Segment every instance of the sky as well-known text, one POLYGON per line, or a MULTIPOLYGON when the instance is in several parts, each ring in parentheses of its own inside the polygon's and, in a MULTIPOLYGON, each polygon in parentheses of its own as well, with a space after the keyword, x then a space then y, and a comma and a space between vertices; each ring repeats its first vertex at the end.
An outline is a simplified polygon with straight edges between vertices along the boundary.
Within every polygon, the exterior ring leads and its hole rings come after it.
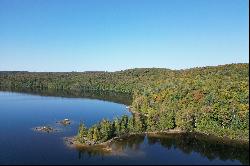
POLYGON ((211 66, 234 63, 249 63, 249 0, 0 0, 0 71, 12 70, 33 71, 116 71, 133 68, 142 68, 151 67, 175 69, 183 69, 204 66, 211 66))

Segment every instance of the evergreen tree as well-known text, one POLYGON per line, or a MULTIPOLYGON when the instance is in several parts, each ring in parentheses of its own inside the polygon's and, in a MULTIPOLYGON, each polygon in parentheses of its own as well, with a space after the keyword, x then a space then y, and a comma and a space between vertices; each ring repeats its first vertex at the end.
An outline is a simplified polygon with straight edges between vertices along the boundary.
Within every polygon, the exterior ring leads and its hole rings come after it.
POLYGON ((111 137, 112 139, 113 132, 112 125, 110 121, 106 120, 102 120, 100 124, 100 135, 102 136, 100 136, 103 142, 109 140, 111 137))
POLYGON ((94 142, 98 142, 101 138, 100 136, 101 136, 100 132, 97 126, 94 126, 93 129, 93 140, 94 142))
POLYGON ((85 143, 85 141, 84 137, 88 136, 87 135, 88 131, 83 122, 81 122, 79 126, 77 138, 79 142, 84 143, 85 143))

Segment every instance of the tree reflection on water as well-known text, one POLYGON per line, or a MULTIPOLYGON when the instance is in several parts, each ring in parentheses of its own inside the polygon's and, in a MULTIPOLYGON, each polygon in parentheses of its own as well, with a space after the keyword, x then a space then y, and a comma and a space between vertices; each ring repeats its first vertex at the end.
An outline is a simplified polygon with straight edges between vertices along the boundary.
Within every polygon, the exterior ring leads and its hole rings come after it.
POLYGON ((54 96, 71 98, 80 98, 97 99, 105 101, 109 101, 122 104, 129 105, 131 104, 132 100, 132 96, 131 94, 123 93, 119 93, 110 91, 106 91, 88 90, 80 91, 66 90, 46 89, 23 89, 19 88, 3 89, 2 90, 0 86, 0 90, 3 91, 9 91, 23 93, 27 93, 35 95, 48 96, 54 96))
POLYGON ((97 149, 83 149, 79 150, 79 158, 84 158, 84 156, 93 157, 101 157, 113 155, 118 155, 130 157, 137 157, 128 155, 134 155, 138 152, 142 151, 142 145, 147 146, 153 146, 159 143, 164 149, 169 150, 178 149, 182 151, 183 153, 187 154, 192 155, 193 152, 199 153, 203 157, 208 159, 211 161, 217 159, 219 159, 223 161, 228 160, 237 160, 244 164, 249 164, 249 146, 245 144, 227 142, 220 140, 197 134, 167 134, 163 135, 152 135, 144 136, 146 135, 131 136, 125 139, 120 140, 115 142, 111 144, 112 152, 108 152, 97 149), (132 154, 125 152, 130 152, 132 151, 136 152, 132 154))

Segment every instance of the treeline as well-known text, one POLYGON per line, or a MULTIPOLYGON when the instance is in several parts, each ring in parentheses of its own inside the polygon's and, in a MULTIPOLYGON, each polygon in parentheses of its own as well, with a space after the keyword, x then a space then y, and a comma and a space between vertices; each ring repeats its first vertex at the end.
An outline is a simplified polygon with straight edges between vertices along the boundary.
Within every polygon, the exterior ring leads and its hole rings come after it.
POLYGON ((125 136, 132 133, 140 134, 146 131, 146 123, 143 117, 134 116, 130 117, 129 117, 125 115, 120 118, 116 118, 112 121, 107 120, 105 119, 87 129, 83 122, 81 122, 78 130, 77 139, 80 143, 92 145, 102 143, 112 139, 116 137, 125 136))
POLYGON ((88 72, 78 73, 74 72, 68 73, 48 73, 16 72, 0 72, 0 87, 4 88, 21 89, 25 88, 30 89, 40 89, 44 90, 45 89, 66 90, 79 91, 94 90, 111 91, 127 93, 131 93, 134 87, 136 82, 138 82, 138 79, 133 77, 129 74, 125 74, 117 72, 116 73, 102 72, 88 72))
POLYGON ((48 89, 63 90, 84 91, 89 90, 112 91, 117 92, 128 93, 132 94, 135 89, 143 89, 153 82, 158 79, 164 79, 164 77, 171 77, 171 75, 179 72, 166 69, 156 68, 140 68, 138 69, 131 69, 122 71, 114 72, 20 72, 5 72, 0 72, 0 87, 4 88, 13 89, 48 89))
POLYGON ((80 73, 76 72, 64 73, 41 73, 19 72, 0 72, 0 86, 2 89, 13 88, 38 89, 49 89, 74 91, 97 90, 129 93, 133 96, 132 103, 133 112, 139 112, 148 118, 148 123, 150 130, 163 130, 167 128, 180 128, 184 130, 201 132, 234 139, 240 139, 249 140, 249 64, 231 64, 212 67, 195 68, 184 70, 172 70, 156 68, 133 69, 116 72, 86 72, 80 73), (166 117, 166 120, 159 120, 162 116, 166 117), (153 125, 155 122, 157 126, 153 125))

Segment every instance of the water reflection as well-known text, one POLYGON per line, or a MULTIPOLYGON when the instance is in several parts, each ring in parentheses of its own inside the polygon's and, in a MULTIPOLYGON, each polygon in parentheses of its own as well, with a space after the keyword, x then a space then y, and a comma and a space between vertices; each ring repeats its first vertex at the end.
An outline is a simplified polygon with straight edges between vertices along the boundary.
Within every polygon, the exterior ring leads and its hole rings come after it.
MULTIPOLYGON (((239 144, 238 143, 226 142, 205 136, 193 134, 152 135, 148 136, 143 135, 137 136, 132 136, 114 143, 111 145, 113 152, 97 149, 99 148, 70 150, 59 140, 58 137, 74 135, 77 130, 78 126, 73 127, 64 133, 56 135, 38 135, 30 131, 30 128, 35 126, 39 123, 44 123, 44 119, 51 122, 67 117, 76 121, 80 121, 83 116, 88 124, 92 124, 104 117, 113 117, 114 114, 109 114, 110 110, 114 110, 115 114, 120 110, 119 116, 124 113, 119 107, 114 106, 114 103, 106 105, 108 103, 93 103, 89 101, 84 102, 77 100, 73 102, 65 102, 69 99, 57 100, 58 99, 43 100, 22 100, 18 103, 15 94, 10 102, 6 102, 2 99, 1 108, 1 114, 0 118, 2 123, 0 128, 2 133, 0 140, 1 147, 0 156, 0 164, 5 163, 9 164, 14 163, 47 163, 60 163, 79 164, 88 163, 107 164, 112 163, 127 164, 127 163, 136 164, 191 164, 249 164, 249 145, 239 144), (32 145, 30 147, 30 140, 35 140, 32 145), (87 111, 83 111, 82 108, 88 108, 87 111), (100 108, 108 111, 99 111, 100 108), (48 160, 44 160, 43 154, 48 160), (35 147, 37 153, 33 152, 35 147), (18 139, 15 137, 18 133, 18 139), (69 110, 77 110, 75 111, 67 111, 69 110)), ((52 91, 48 91, 18 90, 21 92, 26 92, 39 95, 50 96, 75 97, 91 98, 127 104, 131 101, 129 95, 106 92, 88 91, 82 92, 52 91)))
POLYGON ((132 101, 132 97, 130 94, 114 92, 106 91, 98 91, 90 90, 78 91, 66 90, 46 89, 20 89, 16 88, 8 89, 1 89, 1 87, 0 86, 0 91, 3 91, 25 93, 36 95, 47 96, 64 97, 71 98, 80 98, 97 99, 105 101, 109 101, 122 104, 129 105, 130 105, 132 101))
POLYGON ((84 159, 93 157, 97 156, 102 158, 110 152, 106 152, 99 149, 78 149, 78 159, 84 159))
POLYGON ((155 136, 148 137, 148 144, 152 145, 158 143, 162 144, 161 145, 169 150, 173 148, 177 148, 181 150, 182 152, 187 154, 191 154, 195 152, 199 153, 202 157, 205 157, 209 159, 209 160, 213 160, 217 158, 224 161, 227 160, 238 160, 243 164, 249 164, 249 146, 241 143, 225 142, 222 140, 218 140, 218 139, 202 135, 196 134, 170 134, 172 135, 167 135, 159 137, 160 136, 155 136))
POLYGON ((103 151, 96 149, 78 149, 79 154, 79 158, 84 159, 86 156, 91 157, 117 156, 123 156, 131 158, 135 158, 142 155, 145 157, 147 155, 144 153, 151 153, 146 149, 154 146, 161 145, 160 147, 157 147, 159 151, 163 148, 167 151, 169 151, 172 153, 177 153, 176 148, 183 153, 192 156, 195 152, 199 154, 199 158, 204 159, 208 159, 208 161, 212 161, 218 159, 222 161, 231 160, 231 161, 236 160, 241 162, 241 164, 249 164, 249 146, 244 144, 228 142, 224 142, 220 140, 197 134, 166 134, 164 135, 149 135, 147 136, 143 135, 135 136, 131 136, 125 139, 115 142, 111 145, 112 149, 112 153, 103 151))
MULTIPOLYGON (((140 147, 144 142, 145 136, 143 135, 140 135, 136 136, 131 136, 125 139, 112 143, 109 148, 112 148, 112 151, 106 151, 105 148, 101 147, 97 147, 81 148, 78 147, 77 149, 78 155, 78 159, 83 160, 87 158, 95 158, 97 157, 103 159, 108 156, 125 157, 131 157, 131 154, 133 153, 137 154, 136 156, 141 153, 141 149, 140 147)), ((132 156, 135 157, 133 154, 132 156)))
POLYGON ((126 139, 121 140, 116 142, 111 145, 112 149, 116 152, 122 152, 126 151, 126 149, 132 150, 134 151, 138 151, 140 150, 140 146, 144 143, 145 136, 143 135, 139 135, 137 136, 131 136, 126 139))

